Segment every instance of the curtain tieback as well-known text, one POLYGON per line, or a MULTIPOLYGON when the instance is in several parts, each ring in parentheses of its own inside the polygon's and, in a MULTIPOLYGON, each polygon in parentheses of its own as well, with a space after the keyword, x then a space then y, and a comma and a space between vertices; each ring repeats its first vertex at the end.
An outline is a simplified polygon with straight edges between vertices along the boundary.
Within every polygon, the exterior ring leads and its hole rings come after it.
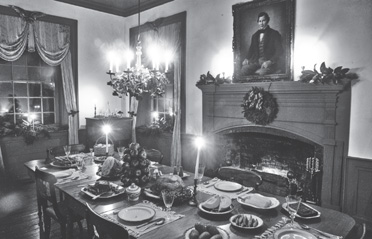
POLYGON ((77 113, 78 115, 79 111, 70 110, 72 111, 68 112, 69 117, 71 115, 73 118, 77 113))

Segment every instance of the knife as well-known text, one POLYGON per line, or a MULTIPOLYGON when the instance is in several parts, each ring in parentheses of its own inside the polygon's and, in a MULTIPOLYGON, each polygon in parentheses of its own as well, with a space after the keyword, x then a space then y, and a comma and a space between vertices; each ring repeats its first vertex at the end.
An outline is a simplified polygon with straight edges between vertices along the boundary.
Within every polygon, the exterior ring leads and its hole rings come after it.
POLYGON ((136 228, 140 228, 149 224, 163 220, 165 218, 156 218, 158 219, 154 219, 147 222, 139 225, 137 226, 136 227, 136 228))
POLYGON ((207 188, 208 188, 212 186, 218 182, 220 180, 218 179, 213 180, 215 181, 211 180, 213 181, 209 184, 204 187, 207 188))
POLYGON ((251 188, 249 187, 248 187, 243 190, 235 194, 239 195, 249 190, 251 188))

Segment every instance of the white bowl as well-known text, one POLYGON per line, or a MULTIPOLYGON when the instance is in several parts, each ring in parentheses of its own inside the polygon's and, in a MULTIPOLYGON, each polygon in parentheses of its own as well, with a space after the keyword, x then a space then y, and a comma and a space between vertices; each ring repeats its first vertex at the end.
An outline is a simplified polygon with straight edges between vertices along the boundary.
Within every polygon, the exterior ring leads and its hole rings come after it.
POLYGON ((259 217, 255 215, 249 214, 238 214, 233 216, 229 218, 229 220, 232 226, 233 226, 240 229, 246 229, 250 230, 258 228, 262 226, 263 224, 263 220, 259 217), (251 215, 252 219, 253 219, 257 220, 258 224, 254 227, 245 227, 237 225, 234 221, 235 218, 241 215, 244 215, 248 217, 248 219, 251 215))

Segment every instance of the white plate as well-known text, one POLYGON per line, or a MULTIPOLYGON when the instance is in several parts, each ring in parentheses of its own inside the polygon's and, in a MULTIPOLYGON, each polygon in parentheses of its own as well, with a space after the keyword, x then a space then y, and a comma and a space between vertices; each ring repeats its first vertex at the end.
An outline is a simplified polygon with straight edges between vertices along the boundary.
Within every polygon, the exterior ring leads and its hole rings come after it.
POLYGON ((144 206, 135 206, 127 208, 120 210, 117 216, 121 219, 128 222, 140 222, 151 219, 155 214, 155 210, 151 208, 144 206))
POLYGON ((259 217, 255 215, 249 214, 238 214, 233 216, 231 216, 229 222, 230 220, 231 225, 237 228, 241 229, 245 229, 250 230, 258 228, 262 226, 263 224, 263 220, 259 217), (240 215, 244 215, 248 217, 249 218, 250 216, 258 222, 257 226, 253 227, 245 227, 237 225, 235 222, 233 222, 234 219, 240 215))
POLYGON ((215 182, 214 187, 218 190, 228 192, 233 192, 238 191, 242 189, 242 185, 238 183, 226 181, 220 181, 216 183, 215 182))
POLYGON ((51 163, 50 164, 50 165, 56 168, 65 169, 72 168, 76 167, 76 164, 66 165, 60 165, 56 164, 53 162, 51 163))
MULTIPOLYGON (((296 213, 295 216, 302 219, 311 219, 320 217, 321 213, 317 210, 309 205, 305 203, 301 202, 301 204, 302 204, 309 208, 313 210, 317 213, 317 215, 306 217, 301 216, 296 213)), ((287 207, 287 203, 283 203, 282 206, 283 209, 288 212, 287 207)))
MULTIPOLYGON (((190 174, 189 174, 185 172, 184 171, 182 178, 181 176, 182 179, 190 176, 190 174)), ((170 175, 175 175, 172 173, 170 173, 170 175)))
POLYGON ((223 215, 231 213, 234 209, 233 205, 231 204, 229 209, 227 211, 219 212, 215 211, 211 211, 204 209, 202 205, 204 203, 202 203, 198 205, 198 208, 202 211, 208 214, 215 215, 223 215))
MULTIPOLYGON (((98 197, 99 198, 105 199, 106 198, 111 198, 125 193, 125 189, 121 186, 114 183, 110 182, 110 186, 112 187, 116 187, 118 191, 120 192, 116 193, 112 191, 112 193, 103 194, 102 196, 98 197)), ((83 187, 82 189, 81 187, 81 191, 87 195, 91 197, 95 197, 96 195, 88 191, 87 187, 83 187)), ((95 184, 90 184, 93 185, 95 184)))
POLYGON ((50 173, 52 174, 57 178, 63 178, 71 176, 72 174, 75 170, 72 170, 71 169, 62 171, 54 172, 50 173))
POLYGON ((267 197, 260 194, 255 193, 253 194, 248 194, 243 197, 238 197, 237 201, 241 204, 246 206, 253 207, 253 208, 266 210, 275 208, 280 205, 280 203, 276 198, 272 197, 267 197), (248 202, 243 201, 242 198, 245 199, 249 198, 250 197, 257 197, 260 199, 267 199, 271 201, 271 205, 268 207, 259 207, 253 204, 250 204, 248 200, 248 202))
POLYGON ((292 228, 284 228, 279 230, 274 233, 274 239, 287 239, 291 238, 302 239, 317 239, 315 236, 308 232, 303 230, 292 228))
MULTIPOLYGON (((222 239, 228 239, 230 238, 228 233, 223 229, 219 227, 217 227, 217 229, 222 237, 222 239)), ((184 237, 186 239, 190 239, 189 236, 191 232, 194 228, 193 226, 191 229, 190 227, 187 231, 186 229, 184 237)))

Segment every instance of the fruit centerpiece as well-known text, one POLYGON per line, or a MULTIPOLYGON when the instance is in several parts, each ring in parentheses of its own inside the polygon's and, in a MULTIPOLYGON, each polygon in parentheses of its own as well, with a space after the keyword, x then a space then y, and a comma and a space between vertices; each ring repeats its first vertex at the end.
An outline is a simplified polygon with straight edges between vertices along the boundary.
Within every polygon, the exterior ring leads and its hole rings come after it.
POLYGON ((126 188, 133 183, 137 185, 143 186, 145 184, 149 181, 149 168, 150 162, 147 158, 146 150, 137 143, 131 143, 128 148, 125 149, 123 159, 124 161, 122 165, 121 176, 121 181, 126 188))

